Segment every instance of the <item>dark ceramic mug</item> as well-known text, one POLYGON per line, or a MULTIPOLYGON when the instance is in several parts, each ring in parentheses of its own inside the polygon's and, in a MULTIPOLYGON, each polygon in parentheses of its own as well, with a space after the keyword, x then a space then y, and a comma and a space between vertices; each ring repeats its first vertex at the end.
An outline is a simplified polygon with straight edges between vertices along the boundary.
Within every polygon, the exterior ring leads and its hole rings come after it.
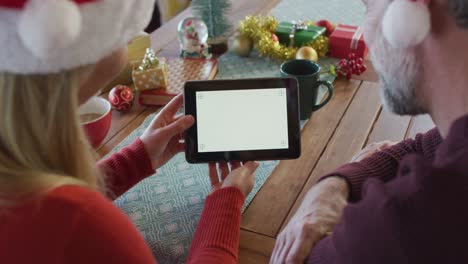
POLYGON ((312 113, 318 110, 327 104, 332 98, 334 90, 333 84, 328 81, 324 81, 320 80, 320 66, 316 63, 310 60, 292 60, 282 64, 280 69, 282 77, 293 77, 297 79, 299 84, 299 88, 300 114, 301 120, 309 119, 312 113), (317 99, 319 88, 324 84, 328 89, 328 96, 323 102, 317 105, 317 99))

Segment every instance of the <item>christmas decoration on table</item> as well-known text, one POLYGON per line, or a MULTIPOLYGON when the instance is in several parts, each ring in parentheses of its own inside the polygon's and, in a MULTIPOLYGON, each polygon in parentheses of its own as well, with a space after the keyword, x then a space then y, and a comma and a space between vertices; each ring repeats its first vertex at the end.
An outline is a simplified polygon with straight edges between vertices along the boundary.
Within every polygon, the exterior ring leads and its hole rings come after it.
POLYGON ((168 86, 166 90, 148 90, 140 92, 138 102, 143 105, 154 106, 161 106, 165 105, 176 96, 181 93, 183 93, 184 85, 186 81, 202 80, 210 80, 214 79, 218 71, 218 61, 215 59, 188 59, 177 58, 173 59, 168 59, 167 63, 168 73, 168 86))
MULTIPOLYGON (((249 16, 239 23, 239 32, 243 35, 251 38, 260 55, 284 61, 294 59, 299 49, 298 47, 289 47, 278 42, 279 37, 276 34, 279 24, 278 20, 272 16, 249 16)), ((327 55, 329 48, 329 41, 328 37, 321 35, 314 40, 304 44, 306 46, 313 48, 318 53, 319 57, 323 57, 327 55)), ((313 22, 309 21, 304 24, 314 26, 313 22)))
POLYGON ((109 101, 113 109, 120 112, 126 112, 130 110, 133 105, 134 95, 134 94, 131 88, 127 86, 121 85, 117 85, 110 91, 109 96, 109 101))
POLYGON ((151 47, 151 40, 149 34, 144 33, 138 36, 131 40, 127 47, 128 52, 127 53, 127 64, 120 74, 103 89, 104 92, 107 92, 117 85, 129 85, 133 83, 132 76, 132 72, 135 67, 140 64, 144 57, 147 49, 151 47))
POLYGON ((211 54, 209 54, 207 41, 208 39, 208 29, 205 23, 199 18, 190 17, 185 19, 179 23, 178 28, 178 34, 180 45, 182 58, 211 58, 211 54))
POLYGON ((368 51, 368 47, 364 41, 362 29, 360 27, 347 25, 339 24, 333 32, 330 38, 330 56, 333 57, 342 59, 347 57, 351 53, 355 53, 359 57, 366 58, 368 51))
POLYGON ((307 44, 315 40, 319 37, 325 34, 326 29, 322 27, 318 27, 311 23, 307 23, 302 21, 294 22, 280 22, 276 30, 276 35, 278 36, 280 43, 281 43, 290 47, 302 47, 307 44))
POLYGON ((346 77, 346 79, 350 80, 354 74, 355 75, 359 76, 362 74, 367 71, 367 67, 364 63, 364 59, 363 58, 358 56, 354 53, 350 53, 347 57, 341 60, 335 65, 331 65, 329 69, 327 71, 331 74, 338 77, 346 77))
POLYGON ((228 47, 227 43, 228 37, 233 28, 231 23, 228 18, 227 15, 231 8, 231 4, 230 0, 192 0, 191 6, 194 13, 204 21, 207 26, 208 30, 208 44, 209 44, 211 53, 216 54, 222 54, 227 51, 228 47))
POLYGON ((327 37, 330 37, 333 32, 336 28, 336 26, 329 21, 327 20, 320 20, 315 23, 317 26, 326 28, 326 32, 325 33, 327 37))
POLYGON ((165 89, 167 86, 167 68, 166 63, 164 59, 159 59, 156 55, 152 49, 147 49, 144 57, 140 65, 134 68, 132 73, 132 77, 135 88, 139 91, 147 90, 152 89, 165 89))
POLYGON ((248 57, 252 51, 253 49, 253 40, 250 38, 244 35, 238 35, 234 40, 232 46, 232 50, 238 55, 242 57, 248 57))
POLYGON ((316 62, 318 62, 318 55, 316 51, 313 48, 309 47, 303 47, 299 49, 296 54, 296 59, 301 59, 310 60, 316 62))

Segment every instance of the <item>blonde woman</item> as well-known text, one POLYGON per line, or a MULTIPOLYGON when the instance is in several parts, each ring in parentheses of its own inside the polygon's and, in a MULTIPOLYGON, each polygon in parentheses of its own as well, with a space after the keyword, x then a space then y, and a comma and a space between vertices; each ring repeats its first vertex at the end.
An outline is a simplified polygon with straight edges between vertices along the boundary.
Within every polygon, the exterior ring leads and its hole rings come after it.
MULTIPOLYGON (((156 262, 144 240, 130 221, 109 199, 118 196, 149 175, 183 149, 179 141, 180 134, 193 125, 194 120, 191 116, 175 117, 175 113, 182 103, 182 97, 177 97, 158 115, 142 137, 126 148, 96 165, 81 128, 77 110, 79 105, 94 95, 121 70, 126 60, 125 44, 147 25, 155 0, 0 0, 0 132, 0 263, 152 263, 156 262)), ((254 172, 258 164, 250 161, 243 166, 232 164, 230 173, 227 164, 219 164, 222 182, 218 182, 217 168, 209 166, 214 190, 208 197, 193 242, 188 263, 236 263, 241 209, 245 197, 252 189, 254 172)))

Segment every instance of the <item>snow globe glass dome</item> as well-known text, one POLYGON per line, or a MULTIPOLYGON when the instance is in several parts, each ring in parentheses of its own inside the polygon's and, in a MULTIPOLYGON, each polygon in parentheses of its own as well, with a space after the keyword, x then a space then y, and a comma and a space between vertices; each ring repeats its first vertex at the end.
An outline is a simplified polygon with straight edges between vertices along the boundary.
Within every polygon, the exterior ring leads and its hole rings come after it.
POLYGON ((206 25, 202 19, 194 17, 190 17, 181 21, 178 26, 178 36, 180 43, 182 49, 188 46, 196 39, 201 44, 207 43, 208 37, 208 29, 206 25))

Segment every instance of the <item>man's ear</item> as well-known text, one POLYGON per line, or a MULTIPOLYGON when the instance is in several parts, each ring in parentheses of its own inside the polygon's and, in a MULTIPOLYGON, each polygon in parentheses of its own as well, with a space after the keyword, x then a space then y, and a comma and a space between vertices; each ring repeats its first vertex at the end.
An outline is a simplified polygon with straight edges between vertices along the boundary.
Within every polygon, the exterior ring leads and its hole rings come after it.
POLYGON ((382 26, 385 39, 395 48, 405 48, 420 45, 429 34, 431 29, 431 15, 429 5, 431 0, 394 0, 388 7, 384 15, 382 26))

